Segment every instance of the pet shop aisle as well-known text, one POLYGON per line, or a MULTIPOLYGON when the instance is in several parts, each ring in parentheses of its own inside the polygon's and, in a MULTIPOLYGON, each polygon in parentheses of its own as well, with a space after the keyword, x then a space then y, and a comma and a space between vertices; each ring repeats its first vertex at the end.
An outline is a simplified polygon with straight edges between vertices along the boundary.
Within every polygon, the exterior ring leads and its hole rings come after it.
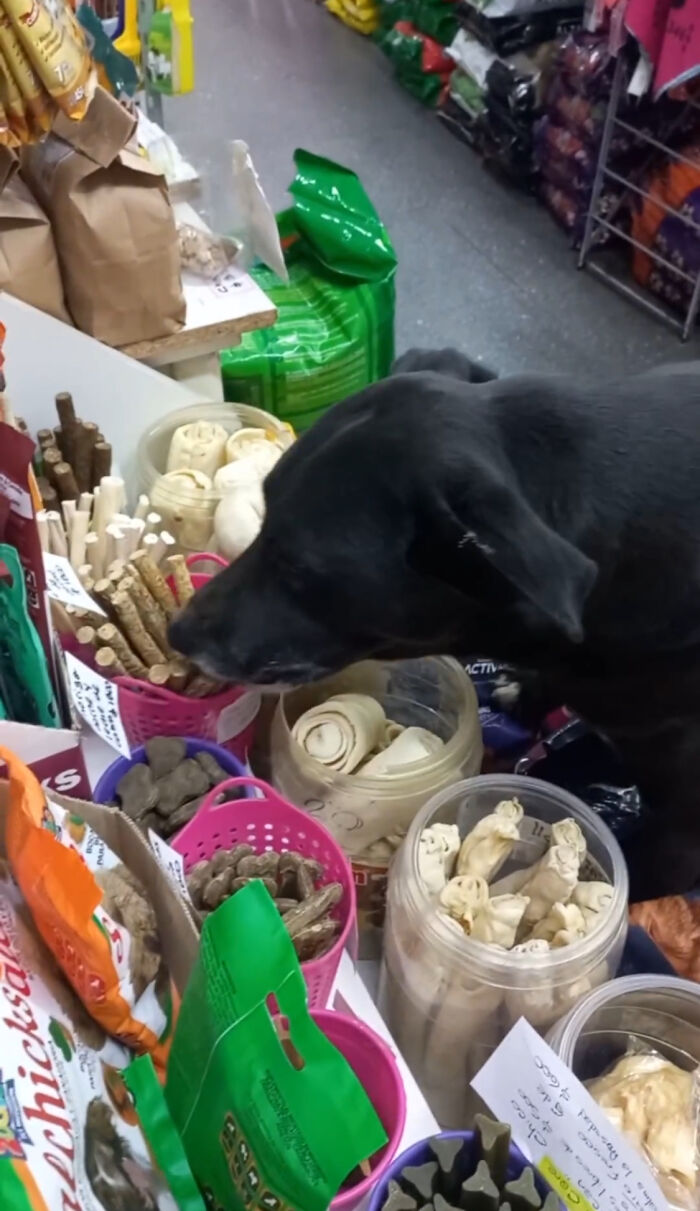
POLYGON ((281 208, 292 172, 291 150, 300 145, 355 169, 388 228, 398 255, 397 351, 412 345, 456 345, 505 373, 528 369, 621 372, 694 356, 694 342, 683 348, 676 337, 586 276, 573 272, 566 238, 537 204, 488 176, 477 158, 455 140, 429 112, 397 86, 388 63, 377 48, 336 21, 310 0, 237 0, 211 0, 198 11, 196 48, 198 86, 185 105, 166 101, 166 125, 184 152, 202 170, 210 225, 225 230, 229 166, 221 145, 235 136, 245 139, 255 152, 256 165, 272 205, 281 208))

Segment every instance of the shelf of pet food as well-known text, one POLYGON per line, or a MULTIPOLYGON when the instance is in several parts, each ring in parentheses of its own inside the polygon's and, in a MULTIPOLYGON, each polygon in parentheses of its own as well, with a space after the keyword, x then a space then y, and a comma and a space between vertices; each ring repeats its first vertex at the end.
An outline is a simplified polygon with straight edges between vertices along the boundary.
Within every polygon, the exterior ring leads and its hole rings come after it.
MULTIPOLYGON (((389 1045, 396 1056, 404 1085, 407 1102, 406 1123, 398 1151, 402 1151, 413 1143, 430 1136, 438 1130, 437 1122, 428 1107, 405 1061, 398 1051, 390 1033, 375 1004, 379 965, 374 961, 360 961, 356 967, 347 951, 342 958, 329 1003, 331 1008, 353 1015, 370 1027, 389 1045)), ((116 756, 115 751, 88 729, 84 730, 82 743, 83 753, 90 783, 93 788, 107 766, 113 762, 116 756)), ((364 1201, 354 1211, 364 1211, 364 1201)))

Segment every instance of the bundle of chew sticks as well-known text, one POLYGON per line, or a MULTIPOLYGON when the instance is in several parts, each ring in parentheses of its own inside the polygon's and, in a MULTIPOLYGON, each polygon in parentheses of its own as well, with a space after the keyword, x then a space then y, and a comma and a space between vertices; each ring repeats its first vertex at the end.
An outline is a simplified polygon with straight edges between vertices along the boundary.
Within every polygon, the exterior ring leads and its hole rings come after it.
POLYGON ((82 422, 76 415, 70 393, 56 395, 56 406, 61 424, 54 429, 40 430, 38 434, 37 481, 44 508, 37 513, 37 523, 43 550, 68 558, 83 582, 102 579, 115 561, 127 561, 138 547, 145 549, 157 565, 176 547, 175 538, 164 528, 160 514, 151 509, 148 495, 140 496, 133 517, 124 512, 126 496, 122 478, 110 474, 112 452, 93 422, 82 422))
POLYGON ((193 597, 194 589, 184 555, 168 556, 166 574, 145 549, 138 549, 128 561, 117 559, 107 570, 109 574, 94 581, 84 581, 84 586, 105 614, 52 603, 53 623, 59 631, 73 635, 98 670, 106 677, 125 675, 193 697, 202 697, 222 692, 226 687, 223 683, 205 675, 171 648, 167 636, 168 621, 193 597), (169 586, 165 575, 172 577, 175 593, 169 586))

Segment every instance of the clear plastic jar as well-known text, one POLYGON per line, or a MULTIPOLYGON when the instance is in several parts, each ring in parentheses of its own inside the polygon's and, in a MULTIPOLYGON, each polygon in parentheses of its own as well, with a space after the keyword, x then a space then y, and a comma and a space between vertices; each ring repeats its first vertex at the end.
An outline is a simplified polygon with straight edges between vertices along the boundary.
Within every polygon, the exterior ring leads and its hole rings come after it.
MULTIPOLYGON (((657 1052, 682 1069, 692 1071, 700 1067, 700 984, 664 975, 634 975, 611 981, 598 988, 580 1001, 549 1033, 548 1042, 579 1080, 586 1083, 604 1074, 632 1048, 637 1051, 646 1049, 657 1052)), ((688 1207, 685 1191, 677 1202, 672 1188, 665 1191, 671 1207, 688 1207)))
POLYGON ((213 531, 214 514, 222 494, 214 489, 200 492, 195 496, 170 485, 163 477, 173 434, 179 426, 204 421, 220 424, 230 435, 243 427, 262 428, 274 434, 276 440, 286 448, 295 440, 290 427, 262 410, 246 404, 230 403, 203 403, 174 411, 152 424, 140 437, 136 452, 138 491, 155 497, 153 507, 162 515, 164 526, 176 538, 179 548, 187 552, 215 550, 213 531))
POLYGON ((368 661, 353 665, 331 678, 282 694, 273 720, 271 736, 272 782, 287 798, 320 818, 352 858, 366 855, 368 848, 385 837, 405 832, 416 813, 440 787, 447 786, 481 767, 482 747, 476 692, 467 674, 457 662, 444 656, 390 663, 368 661), (387 775, 339 774, 311 758, 291 735, 296 720, 309 708, 323 702, 336 693, 357 692, 370 695, 380 702, 389 718, 405 726, 419 726, 436 733, 445 743, 439 751, 387 775))
POLYGON ((442 1127, 464 1128, 478 1102, 468 1083, 518 1019, 524 1016, 538 1031, 545 1033, 577 1000, 615 975, 626 937, 628 878, 622 853, 612 833, 586 804, 559 788, 527 777, 492 775, 465 780, 435 795, 415 818, 390 870, 379 1005, 396 1041, 442 1127), (581 870, 582 878, 607 880, 614 886, 612 903, 602 922, 586 938, 542 955, 514 955, 460 935, 439 914, 418 873, 418 848, 421 831, 434 822, 457 823, 462 837, 501 800, 517 797, 525 809, 520 840, 498 878, 536 862, 548 846, 552 823, 573 816, 586 836, 588 855, 581 870))

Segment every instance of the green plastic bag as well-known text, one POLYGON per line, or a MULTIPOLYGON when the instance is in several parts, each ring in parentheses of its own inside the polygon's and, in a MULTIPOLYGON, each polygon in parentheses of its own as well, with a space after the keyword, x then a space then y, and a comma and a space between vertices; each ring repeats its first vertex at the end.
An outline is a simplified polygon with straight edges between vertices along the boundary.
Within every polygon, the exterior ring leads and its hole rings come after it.
MULTIPOLYGON (((387 1144, 387 1135, 355 1073, 310 1017, 306 1002, 306 989, 293 945, 276 907, 260 879, 252 881, 205 920, 198 960, 184 995, 168 1063, 164 1098, 208 1207, 230 1211, 324 1211, 354 1167, 387 1144), (265 1001, 273 993, 288 1022, 288 1034, 302 1064, 299 1068, 286 1054, 265 1001)), ((142 1101, 138 1107, 147 1131, 142 1101)))
POLYGON ((277 217, 290 279, 286 286, 266 267, 253 267, 252 275, 278 309, 278 319, 273 328, 245 334, 240 346, 221 353, 225 399, 260 406, 303 432, 331 405, 387 375, 394 358, 394 325, 396 257, 388 235, 357 176, 346 168, 300 149, 294 155, 297 174, 290 187, 294 206, 277 217))
POLYGON ((14 546, 0 543, 0 564, 4 564, 9 576, 0 576, 0 718, 9 716, 14 721, 52 727, 60 726, 59 713, 43 647, 36 629, 28 611, 25 577, 18 553, 14 546))

